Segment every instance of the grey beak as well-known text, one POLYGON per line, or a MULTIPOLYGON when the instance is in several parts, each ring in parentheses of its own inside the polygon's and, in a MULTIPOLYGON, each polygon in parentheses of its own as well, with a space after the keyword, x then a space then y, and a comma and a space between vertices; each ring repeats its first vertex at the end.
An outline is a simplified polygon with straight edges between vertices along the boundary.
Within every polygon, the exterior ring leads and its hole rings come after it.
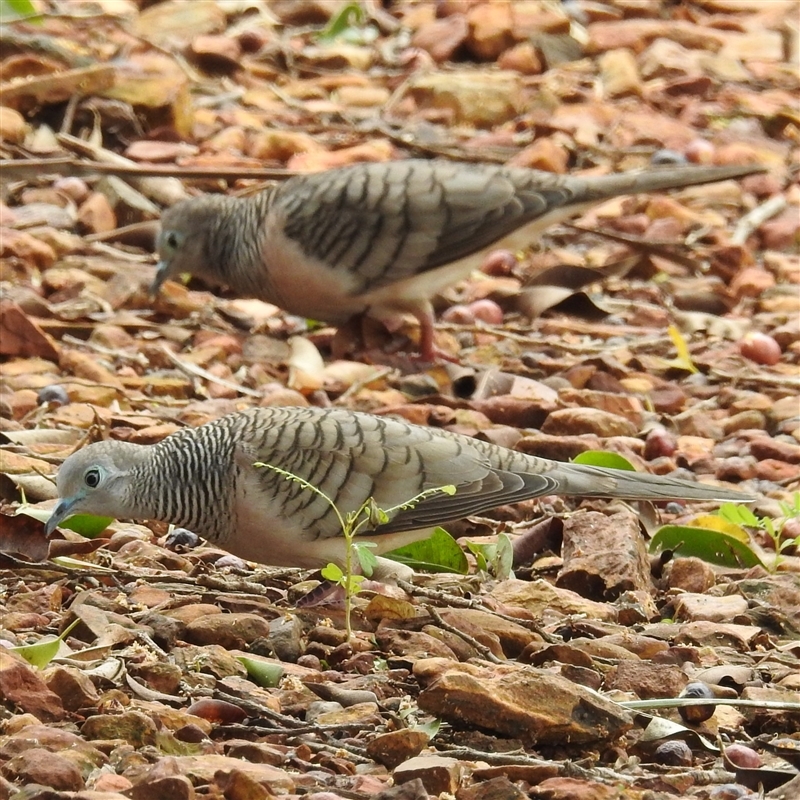
POLYGON ((151 298, 155 298, 158 294, 164 282, 168 276, 168 263, 162 260, 157 263, 156 270, 156 274, 149 289, 149 294, 151 298))
POLYGON ((64 498, 55 507, 50 517, 45 524, 45 535, 49 538, 61 522, 73 515, 72 509, 81 498, 80 497, 64 498))

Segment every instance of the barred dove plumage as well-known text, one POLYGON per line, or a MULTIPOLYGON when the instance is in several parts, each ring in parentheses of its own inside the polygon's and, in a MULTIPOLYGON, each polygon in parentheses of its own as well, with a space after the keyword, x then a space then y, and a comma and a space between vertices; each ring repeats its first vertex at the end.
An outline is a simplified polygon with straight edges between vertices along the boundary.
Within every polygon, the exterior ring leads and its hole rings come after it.
POLYGON ((515 251, 530 244, 547 226, 575 215, 602 200, 619 195, 655 191, 734 178, 761 171, 760 167, 673 166, 641 172, 592 177, 567 176, 528 169, 413 159, 386 163, 362 163, 293 178, 251 197, 204 196, 180 202, 163 213, 158 248, 161 259, 151 291, 157 293, 165 279, 185 272, 231 288, 238 295, 262 299, 298 315, 339 325, 362 311, 381 318, 409 311, 421 322, 420 352, 429 361, 434 355, 432 296, 476 269, 488 247, 508 247, 515 251))
POLYGON ((549 494, 637 499, 684 499, 747 502, 753 498, 734 490, 668 477, 545 460, 443 430, 413 425, 396 419, 332 408, 256 408, 234 413, 200 427, 178 431, 151 447, 116 441, 94 443, 71 455, 60 468, 57 481, 60 500, 46 526, 48 535, 64 520, 77 512, 140 520, 162 520, 186 527, 243 558, 267 564, 312 567, 344 560, 345 547, 337 517, 327 501, 306 487, 256 463, 264 462, 295 474, 326 493, 342 514, 357 510, 370 496, 383 510, 406 502, 423 490, 455 484, 456 494, 436 493, 412 509, 396 512, 386 523, 366 533, 364 538, 377 542, 377 555, 426 536, 434 526, 510 503, 549 494))

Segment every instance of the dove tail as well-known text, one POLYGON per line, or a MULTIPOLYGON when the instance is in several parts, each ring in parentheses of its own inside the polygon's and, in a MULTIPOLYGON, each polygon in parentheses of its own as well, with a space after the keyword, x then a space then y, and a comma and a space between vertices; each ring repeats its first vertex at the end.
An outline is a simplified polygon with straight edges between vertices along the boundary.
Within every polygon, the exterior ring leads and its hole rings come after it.
POLYGON ((690 186, 736 178, 763 171, 763 167, 758 165, 700 166, 689 165, 685 166, 660 167, 638 172, 618 173, 594 178, 591 183, 591 194, 597 199, 641 192, 651 192, 690 186))
POLYGON ((720 502, 751 502, 755 499, 746 493, 709 484, 697 483, 684 479, 639 472, 564 463, 559 466, 556 492, 565 495, 596 497, 611 497, 624 499, 663 500, 702 500, 720 502))

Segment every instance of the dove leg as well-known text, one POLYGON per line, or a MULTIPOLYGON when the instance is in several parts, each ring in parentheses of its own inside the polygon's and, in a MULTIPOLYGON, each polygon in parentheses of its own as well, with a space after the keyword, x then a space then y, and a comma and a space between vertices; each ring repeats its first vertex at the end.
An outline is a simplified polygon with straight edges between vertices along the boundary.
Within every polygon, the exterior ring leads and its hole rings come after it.
POLYGON ((434 316, 430 305, 415 311, 415 316, 419 322, 420 326, 420 355, 423 360, 432 362, 436 360, 438 353, 434 343, 434 316))

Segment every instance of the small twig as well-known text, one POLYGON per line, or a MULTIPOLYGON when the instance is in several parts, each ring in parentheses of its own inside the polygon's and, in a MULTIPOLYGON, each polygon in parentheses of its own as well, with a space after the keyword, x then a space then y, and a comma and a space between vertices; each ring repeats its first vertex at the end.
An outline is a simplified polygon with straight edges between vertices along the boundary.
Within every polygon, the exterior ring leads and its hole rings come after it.
POLYGON ((504 661, 493 653, 490 648, 455 626, 448 623, 443 619, 435 607, 429 605, 425 605, 426 610, 441 628, 460 638, 479 653, 486 660, 496 664, 504 663, 504 661))
POLYGON ((738 245, 743 245, 751 234, 764 222, 780 213, 786 208, 787 202, 783 194, 777 194, 754 208, 740 219, 731 237, 731 244, 738 245))
POLYGON ((268 720, 281 726, 282 732, 292 737, 308 734, 323 735, 332 740, 330 744, 315 742, 315 749, 329 751, 346 750, 348 754, 365 763, 372 761, 366 758, 366 752, 361 748, 341 742, 330 736, 333 732, 349 731, 355 728, 363 729, 363 722, 344 725, 309 725, 305 722, 273 710, 240 696, 228 693, 218 688, 213 692, 215 697, 238 706, 251 716, 268 720))
POLYGON ((351 397, 362 389, 371 383, 392 374, 395 370, 390 367, 384 367, 382 368, 377 368, 374 372, 362 379, 356 381, 352 384, 335 400, 334 405, 340 404, 351 397))
POLYGON ((772 375, 764 373, 754 374, 750 371, 753 367, 750 363, 747 368, 747 373, 738 374, 727 372, 721 369, 713 368, 710 371, 710 376, 715 378, 733 382, 742 385, 769 385, 800 390, 800 378, 790 375, 772 375))
POLYGON ((398 586, 411 596, 421 596, 438 601, 443 605, 464 608, 478 608, 478 601, 473 599, 467 599, 443 591, 417 585, 398 578, 396 582, 398 586))
POLYGON ((83 99, 83 95, 76 93, 71 96, 67 104, 60 128, 60 133, 70 134, 74 121, 74 117, 79 103, 83 99))
POLYGON ((523 618, 518 618, 503 614, 485 605, 480 598, 467 599, 445 592, 427 587, 421 587, 398 578, 396 582, 398 586, 411 596, 423 596, 436 601, 441 605, 448 607, 468 608, 481 610, 491 614, 499 619, 519 625, 542 637, 548 643, 564 643, 561 638, 542 630, 535 621, 523 618))
POLYGON ((556 769, 560 775, 569 762, 551 761, 536 758, 518 750, 507 752, 493 752, 480 750, 476 748, 442 744, 437 741, 436 746, 437 752, 459 760, 485 762, 490 765, 501 766, 505 765, 512 766, 527 766, 556 769))
POLYGON ((170 165, 111 164, 94 161, 85 161, 71 157, 57 157, 55 158, 9 159, 0 160, 0 174, 7 173, 18 179, 31 174, 37 175, 61 172, 68 172, 86 177, 109 174, 124 177, 173 177, 183 179, 212 179, 227 180, 250 179, 265 179, 282 180, 300 174, 297 170, 274 168, 193 167, 170 165))
MULTIPOLYGON (((356 747, 356 746, 348 743, 344 743, 334 739, 330 744, 321 742, 317 742, 303 738, 301 742, 314 752, 325 752, 340 756, 343 749, 348 753, 352 761, 360 763, 374 764, 374 760, 368 757, 365 749, 356 747)), ((326 728, 318 726, 312 726, 312 733, 316 733, 326 728)), ((343 794, 341 787, 337 787, 336 793, 345 796, 349 796, 343 794)))
MULTIPOLYGON (((148 362, 145 356, 141 352, 137 352, 134 356, 123 351, 107 348, 90 340, 86 340, 75 337, 70 334, 64 334, 62 337, 62 342, 90 350, 99 354, 134 363, 141 366, 147 366, 148 362)), ((99 386, 119 390, 119 386, 113 386, 106 384, 91 383, 92 386, 99 386)), ((69 385, 69 383, 76 383, 84 385, 77 381, 62 381, 60 385, 69 385)))
POLYGON ((800 703, 785 701, 749 700, 738 698, 707 698, 677 697, 675 698, 667 698, 631 701, 614 701, 621 707, 632 710, 641 710, 645 709, 687 707, 698 705, 724 705, 738 707, 745 707, 800 712, 800 703))
MULTIPOLYGON (((119 261, 125 261, 137 265, 145 264, 152 265, 152 258, 150 254, 140 255, 123 251, 96 238, 93 242, 88 236, 84 236, 84 240, 91 244, 91 252, 94 254, 100 254, 108 256, 119 261)), ((97 234, 98 237, 103 234, 97 234)))
POLYGON ((163 344, 160 348, 176 366, 182 371, 193 377, 198 377, 236 391, 247 396, 260 398, 263 393, 242 386, 232 381, 218 377, 206 370, 198 366, 182 360, 163 344))

